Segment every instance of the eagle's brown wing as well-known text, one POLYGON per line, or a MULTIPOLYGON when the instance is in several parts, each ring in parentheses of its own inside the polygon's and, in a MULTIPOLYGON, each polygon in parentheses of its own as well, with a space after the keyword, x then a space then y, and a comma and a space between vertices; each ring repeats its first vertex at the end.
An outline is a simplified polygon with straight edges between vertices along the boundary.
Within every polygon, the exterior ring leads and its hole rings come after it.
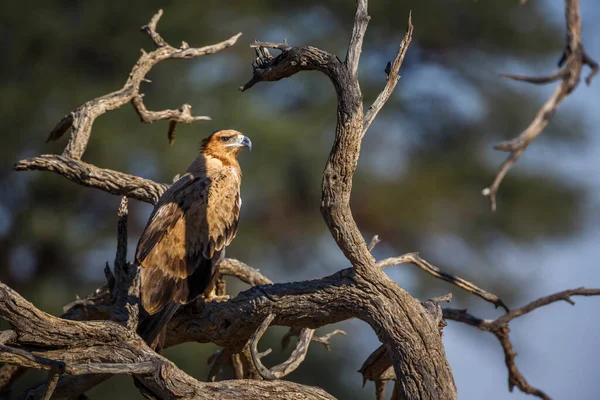
POLYGON ((143 307, 150 315, 158 313, 169 303, 187 303, 203 293, 210 281, 221 253, 234 237, 237 230, 240 206, 239 185, 239 178, 229 170, 225 169, 209 178, 205 173, 200 176, 188 173, 177 181, 161 196, 139 241, 136 253, 136 261, 141 267, 141 299, 143 307))

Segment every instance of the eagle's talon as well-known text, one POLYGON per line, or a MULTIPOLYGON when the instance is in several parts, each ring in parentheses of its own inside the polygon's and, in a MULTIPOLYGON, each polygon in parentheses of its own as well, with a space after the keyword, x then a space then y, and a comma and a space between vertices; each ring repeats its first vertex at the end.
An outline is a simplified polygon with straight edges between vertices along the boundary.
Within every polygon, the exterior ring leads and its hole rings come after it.
POLYGON ((230 300, 230 296, 228 295, 212 295, 210 296, 205 298, 205 302, 209 303, 210 302, 225 302, 230 300))

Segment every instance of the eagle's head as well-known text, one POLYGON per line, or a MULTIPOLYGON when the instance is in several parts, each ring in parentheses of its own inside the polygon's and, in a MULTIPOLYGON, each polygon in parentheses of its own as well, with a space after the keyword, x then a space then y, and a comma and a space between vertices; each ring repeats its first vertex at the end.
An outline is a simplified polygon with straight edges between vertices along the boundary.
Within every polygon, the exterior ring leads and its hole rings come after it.
POLYGON ((236 157, 243 148, 247 148, 251 151, 252 145, 251 140, 240 132, 235 130, 220 130, 214 132, 208 137, 202 140, 200 147, 201 153, 219 158, 223 158, 236 157))

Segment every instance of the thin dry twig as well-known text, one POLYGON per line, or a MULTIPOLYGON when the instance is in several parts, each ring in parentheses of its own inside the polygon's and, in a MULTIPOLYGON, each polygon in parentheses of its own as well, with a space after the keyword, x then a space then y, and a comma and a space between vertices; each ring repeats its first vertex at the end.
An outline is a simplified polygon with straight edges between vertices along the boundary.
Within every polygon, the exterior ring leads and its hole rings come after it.
POLYGON ((232 354, 229 348, 225 348, 215 354, 211 355, 208 361, 211 363, 211 366, 207 379, 208 382, 215 382, 217 376, 221 371, 224 366, 231 362, 231 358, 232 354))
POLYGON ((253 363, 259 373, 263 379, 268 380, 276 380, 277 376, 262 364, 259 353, 257 349, 257 345, 261 338, 268 328, 270 324, 275 318, 275 314, 269 314, 263 321, 258 328, 250 338, 248 342, 250 346, 250 349, 253 363))
POLYGON ((337 329, 329 333, 322 336, 313 336, 311 341, 319 343, 323 345, 327 351, 331 350, 329 341, 333 336, 337 335, 341 335, 346 336, 347 334, 345 331, 337 329))
POLYGON ((368 246, 368 250, 371 252, 372 252, 376 245, 381 242, 381 241, 378 235, 374 235, 370 242, 368 246))
POLYGON ((416 253, 408 253, 398 257, 394 257, 382 260, 377 263, 378 268, 385 268, 405 263, 412 263, 431 275, 454 285, 487 301, 493 304, 497 307, 501 307, 509 313, 509 309, 503 301, 495 295, 482 289, 468 281, 455 275, 447 273, 442 271, 419 256, 419 254, 415 252, 416 253))
MULTIPOLYGON (((348 335, 345 331, 337 329, 331 332, 322 336, 312 336, 312 341, 323 345, 327 351, 331 350, 329 341, 333 336, 338 335, 348 335)), ((289 344, 292 337, 299 337, 304 330, 309 328, 304 328, 292 327, 282 338, 281 343, 282 349, 286 349, 289 344)))
POLYGON ((565 301, 573 305, 572 296, 600 296, 600 289, 594 289, 578 288, 563 291, 547 296, 535 300, 522 307, 511 310, 506 314, 494 320, 485 320, 474 316, 463 310, 448 308, 443 309, 443 317, 447 319, 468 324, 482 330, 491 332, 498 340, 503 350, 505 357, 505 361, 508 371, 508 379, 509 391, 512 392, 515 386, 525 393, 530 394, 545 400, 551 400, 551 398, 543 391, 530 385, 518 368, 515 361, 517 353, 515 352, 509 336, 510 330, 509 323, 516 318, 520 317, 534 310, 558 301, 565 301))
POLYGON ((393 92, 400 78, 399 72, 409 46, 412 40, 413 29, 412 20, 412 12, 409 13, 408 23, 406 33, 402 41, 398 52, 393 62, 388 64, 386 71, 386 76, 387 82, 382 92, 378 96, 374 102, 365 113, 363 121, 363 130, 362 135, 364 136, 374 120, 378 113, 386 103, 393 92))
POLYGON ((61 375, 60 373, 53 372, 49 372, 49 376, 48 381, 46 392, 44 393, 43 400, 50 400, 53 394, 59 379, 61 375))
POLYGON ((581 21, 579 0, 565 0, 565 9, 567 37, 566 49, 558 66, 565 65, 557 72, 549 76, 537 77, 529 77, 507 74, 501 75, 510 79, 536 84, 546 84, 562 79, 562 80, 548 100, 542 106, 529 126, 514 139, 495 145, 495 149, 511 153, 500 167, 492 184, 483 190, 482 194, 489 198, 491 210, 496 212, 497 204, 496 197, 500 184, 510 169, 518 160, 526 149, 539 135, 547 125, 550 119, 564 99, 576 88, 579 83, 584 64, 591 68, 591 72, 585 79, 587 85, 591 85, 591 80, 598 71, 598 65, 586 52, 582 43, 581 30, 581 21))
POLYGON ((301 332, 295 349, 294 350, 286 361, 270 369, 274 376, 280 379, 288 375, 292 372, 296 370, 305 359, 311 341, 314 335, 314 329, 303 328, 301 332))
POLYGON ((170 144, 174 144, 177 123, 184 123, 189 124, 198 121, 207 120, 211 120, 211 118, 207 116, 193 116, 191 112, 192 107, 188 104, 184 104, 177 110, 170 109, 159 111, 148 111, 143 101, 143 95, 137 94, 131 101, 134 108, 143 123, 152 123, 161 120, 169 120, 170 122, 167 136, 170 144))

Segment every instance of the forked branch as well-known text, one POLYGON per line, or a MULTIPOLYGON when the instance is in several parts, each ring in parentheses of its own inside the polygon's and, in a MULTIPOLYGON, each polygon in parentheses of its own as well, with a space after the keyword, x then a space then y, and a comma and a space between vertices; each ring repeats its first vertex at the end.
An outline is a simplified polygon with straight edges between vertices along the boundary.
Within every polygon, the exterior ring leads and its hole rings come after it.
POLYGON ((545 400, 551 400, 551 398, 543 391, 530 385, 517 367, 515 360, 517 354, 514 350, 512 343, 509 336, 510 330, 509 322, 524 315, 534 310, 558 301, 565 301, 574 306, 571 296, 600 296, 600 289, 593 289, 579 288, 575 289, 567 290, 543 297, 533 301, 522 307, 514 309, 502 316, 494 320, 481 319, 470 314, 465 310, 460 310, 447 308, 443 310, 444 318, 467 324, 492 333, 498 340, 503 350, 505 357, 505 361, 508 371, 508 381, 509 391, 512 392, 515 386, 525 393, 530 394, 545 400))
POLYGON ((587 85, 591 85, 591 80, 598 71, 598 64, 586 53, 582 41, 581 17, 580 13, 579 0, 565 0, 565 10, 567 38, 566 47, 558 66, 564 65, 558 72, 550 76, 538 77, 529 77, 506 74, 501 76, 511 79, 536 84, 544 84, 562 80, 553 93, 540 109, 528 127, 516 137, 511 140, 496 145, 495 149, 511 153, 501 165, 492 184, 481 193, 489 198, 491 210, 495 211, 497 207, 496 197, 500 184, 510 169, 518 160, 526 149, 539 135, 547 125, 550 119, 564 99, 578 86, 584 65, 590 66, 591 71, 585 80, 587 85))
MULTIPOLYGON (((121 107, 131 101, 144 122, 152 122, 163 119, 167 119, 173 123, 181 122, 186 123, 209 119, 209 117, 192 117, 191 112, 191 107, 185 104, 178 110, 168 110, 156 112, 148 111, 143 104, 140 92, 140 86, 142 82, 147 81, 145 77, 156 64, 167 59, 187 59, 215 53, 225 49, 235 44, 241 33, 217 44, 198 48, 191 47, 185 42, 178 48, 170 46, 160 35, 156 30, 157 24, 163 13, 161 9, 153 17, 150 23, 141 29, 149 35, 157 49, 148 53, 143 50, 141 56, 133 67, 123 88, 87 102, 73 111, 59 122, 49 135, 48 141, 58 140, 70 127, 71 131, 71 137, 62 155, 75 160, 80 160, 86 149, 95 119, 107 112, 121 107)), ((174 136, 174 124, 169 128, 169 139, 171 143, 174 136)))

